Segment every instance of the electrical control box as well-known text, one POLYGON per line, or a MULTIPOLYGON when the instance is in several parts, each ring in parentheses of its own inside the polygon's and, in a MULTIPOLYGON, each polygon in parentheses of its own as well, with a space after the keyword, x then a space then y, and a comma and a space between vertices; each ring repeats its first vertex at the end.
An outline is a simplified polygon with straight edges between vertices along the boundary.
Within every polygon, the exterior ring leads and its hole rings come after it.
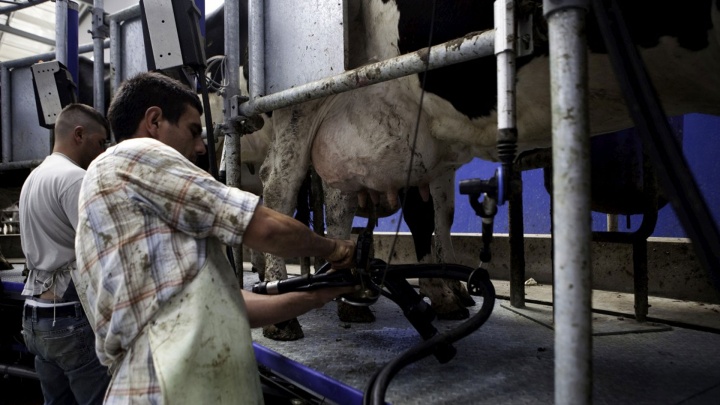
POLYGON ((56 120, 64 107, 72 103, 77 102, 76 86, 68 69, 61 63, 57 61, 35 63, 31 66, 33 86, 37 108, 39 122, 42 127, 50 129, 54 128, 56 120))
POLYGON ((204 38, 200 31, 199 23, 201 14, 193 0, 140 0, 141 17, 148 70, 159 70, 164 71, 181 69, 183 65, 195 69, 206 66, 206 60, 204 48, 204 38))

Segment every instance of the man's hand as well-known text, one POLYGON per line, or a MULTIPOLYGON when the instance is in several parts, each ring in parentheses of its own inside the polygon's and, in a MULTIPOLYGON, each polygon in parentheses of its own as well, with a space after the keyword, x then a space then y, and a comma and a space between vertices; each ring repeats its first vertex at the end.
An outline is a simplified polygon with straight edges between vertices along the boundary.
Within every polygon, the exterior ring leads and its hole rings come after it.
POLYGON ((331 263, 333 269, 340 269, 353 267, 355 265, 354 261, 355 257, 356 243, 351 240, 343 240, 335 239, 335 247, 332 253, 324 259, 331 263))
POLYGON ((342 295, 350 294, 360 290, 360 285, 354 286, 334 287, 326 288, 322 288, 315 290, 304 292, 305 294, 309 294, 314 302, 315 302, 314 307, 316 308, 320 308, 329 302, 338 297, 342 295))

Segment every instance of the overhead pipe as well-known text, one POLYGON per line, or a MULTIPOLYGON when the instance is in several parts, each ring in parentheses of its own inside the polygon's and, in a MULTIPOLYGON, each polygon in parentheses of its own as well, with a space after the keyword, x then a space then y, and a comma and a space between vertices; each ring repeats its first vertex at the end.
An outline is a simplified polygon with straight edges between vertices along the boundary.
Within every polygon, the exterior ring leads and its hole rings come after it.
MULTIPOLYGON (((249 100, 238 107, 238 115, 248 117, 296 104, 328 96, 417 73, 492 55, 494 50, 494 31, 491 30, 468 37, 457 39, 436 45, 430 48, 429 53, 427 48, 348 71, 342 74, 298 86, 279 92, 249 100)), ((226 47, 228 41, 226 35, 226 47)))
POLYGON ((0 8, 0 15, 7 14, 38 5, 46 2, 50 0, 40 0, 32 1, 28 0, 26 2, 0 8))
MULTIPOLYGON (((56 52, 51 52, 29 56, 0 63, 2 65, 10 69, 21 67, 27 67, 39 62, 40 61, 54 60, 56 57, 56 52)), ((78 54, 83 54, 93 52, 94 45, 93 43, 89 43, 78 46, 78 54)), ((109 48, 109 41, 104 41, 103 46, 105 48, 109 48)))

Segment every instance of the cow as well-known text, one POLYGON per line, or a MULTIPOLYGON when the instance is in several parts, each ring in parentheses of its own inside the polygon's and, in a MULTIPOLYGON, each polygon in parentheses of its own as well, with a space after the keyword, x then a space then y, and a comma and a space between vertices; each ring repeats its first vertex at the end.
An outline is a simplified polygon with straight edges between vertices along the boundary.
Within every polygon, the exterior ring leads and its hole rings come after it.
MULTIPOLYGON (((293 212, 294 196, 308 167, 312 164, 326 186, 328 235, 347 238, 355 207, 378 203, 394 210, 409 173, 410 186, 416 186, 422 201, 433 201, 436 257, 443 262, 455 262, 449 233, 453 217, 454 171, 474 157, 496 162, 496 59, 484 58, 427 72, 423 87, 420 75, 413 75, 273 111, 272 118, 275 136, 262 169, 264 204, 285 213, 293 212), (412 144, 417 131, 417 144, 412 144)), ((720 1, 710 0, 691 2, 645 0, 619 4, 668 115, 691 113, 720 114, 720 1)), ((422 49, 429 44, 429 27, 433 24, 432 45, 493 28, 493 0, 352 0, 348 1, 349 69, 422 49)), ((541 0, 521 0, 516 5, 517 13, 534 15, 536 40, 534 54, 517 60, 517 106, 518 152, 550 146, 551 122, 548 52, 541 0)), ((590 133, 607 133, 632 126, 592 11, 587 16, 590 133)), ((433 281, 421 284, 421 291, 429 297, 437 313, 452 316, 463 313, 467 298, 461 286, 433 281)), ((267 256, 266 277, 272 280, 286 277, 283 259, 267 256)), ((267 329, 266 336, 284 338, 301 332, 267 329)))

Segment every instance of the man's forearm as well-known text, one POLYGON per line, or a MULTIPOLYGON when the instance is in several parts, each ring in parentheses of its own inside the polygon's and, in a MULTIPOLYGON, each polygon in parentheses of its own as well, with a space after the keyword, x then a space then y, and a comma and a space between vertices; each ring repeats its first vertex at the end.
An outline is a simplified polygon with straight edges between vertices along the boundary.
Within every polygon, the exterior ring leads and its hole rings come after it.
POLYGON ((342 287, 326 288, 313 291, 303 292, 292 292, 276 295, 261 295, 246 290, 242 290, 243 298, 245 302, 250 326, 254 328, 280 322, 294 318, 316 308, 319 308, 341 294, 347 294, 356 291, 357 287, 350 286, 348 287, 342 287))
POLYGON ((259 206, 245 232, 243 239, 243 243, 250 248, 260 251, 285 257, 314 256, 328 257, 335 251, 336 245, 335 240, 317 235, 305 225, 291 217, 279 213, 262 206, 259 206))

